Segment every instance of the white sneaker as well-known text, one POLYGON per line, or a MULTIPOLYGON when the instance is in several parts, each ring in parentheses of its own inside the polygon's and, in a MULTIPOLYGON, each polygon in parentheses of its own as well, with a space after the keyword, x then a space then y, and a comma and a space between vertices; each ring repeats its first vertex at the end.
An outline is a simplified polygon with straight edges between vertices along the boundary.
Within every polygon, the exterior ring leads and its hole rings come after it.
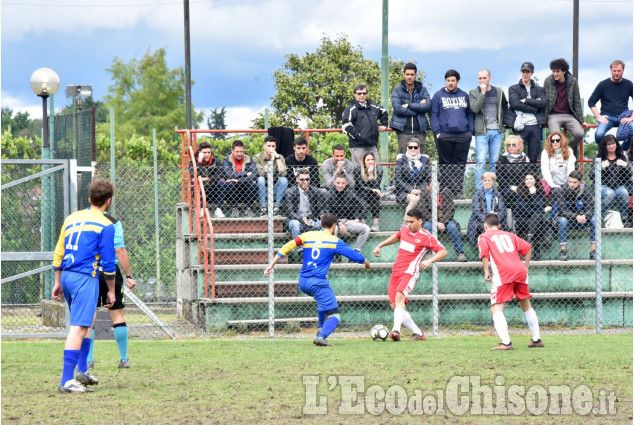
POLYGON ((86 387, 80 384, 77 380, 73 379, 68 381, 63 385, 60 383, 58 387, 58 392, 63 393, 75 393, 90 392, 94 392, 94 390, 86 387))
POLYGON ((224 218, 226 217, 221 209, 217 207, 214 212, 214 216, 217 218, 224 218))

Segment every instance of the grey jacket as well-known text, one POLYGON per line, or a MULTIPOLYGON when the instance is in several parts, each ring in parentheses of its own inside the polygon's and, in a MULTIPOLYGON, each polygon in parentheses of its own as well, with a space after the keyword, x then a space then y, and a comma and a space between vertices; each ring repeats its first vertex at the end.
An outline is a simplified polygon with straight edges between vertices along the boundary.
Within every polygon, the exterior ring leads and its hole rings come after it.
MULTIPOLYGON (((323 162, 321 167, 323 178, 323 186, 328 189, 334 188, 333 182, 335 175, 335 171, 337 167, 335 165, 332 157, 323 162)), ((348 183, 348 187, 355 188, 355 172, 356 166, 353 162, 348 159, 344 159, 345 163, 343 171, 345 172, 347 181, 348 183)))
MULTIPOLYGON (((485 122, 485 118, 482 110, 484 106, 486 96, 482 94, 480 88, 477 87, 469 91, 469 101, 470 107, 475 116, 474 123, 475 135, 482 135, 486 134, 485 122)), ((499 132, 503 133, 505 131, 503 123, 504 112, 508 109, 508 103, 503 90, 501 87, 491 86, 497 90, 497 98, 498 110, 497 120, 499 124, 499 132)))
MULTIPOLYGON (((576 78, 568 71, 565 75, 566 79, 568 102, 573 115, 580 123, 584 123, 584 117, 582 111, 579 86, 576 78)), ((547 95, 548 103, 545 113, 549 115, 554 107, 557 96, 557 90, 553 75, 549 75, 544 81, 543 87, 547 95)))

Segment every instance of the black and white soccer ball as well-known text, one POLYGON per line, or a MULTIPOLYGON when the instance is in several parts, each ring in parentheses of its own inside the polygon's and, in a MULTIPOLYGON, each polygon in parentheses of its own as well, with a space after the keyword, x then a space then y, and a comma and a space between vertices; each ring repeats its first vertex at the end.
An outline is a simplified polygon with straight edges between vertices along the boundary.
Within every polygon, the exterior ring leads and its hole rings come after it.
POLYGON ((371 329, 370 334, 371 338, 375 341, 385 341, 389 335, 389 331, 386 326, 385 326, 381 324, 377 324, 371 329))

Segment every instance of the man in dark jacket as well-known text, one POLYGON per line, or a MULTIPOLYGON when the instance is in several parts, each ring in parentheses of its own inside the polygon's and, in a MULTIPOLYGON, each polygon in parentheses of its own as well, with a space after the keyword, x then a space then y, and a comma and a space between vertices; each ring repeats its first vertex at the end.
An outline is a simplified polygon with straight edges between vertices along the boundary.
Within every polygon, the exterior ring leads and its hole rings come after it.
MULTIPOLYGON (((206 203, 208 206, 216 202, 217 207, 214 213, 215 217, 220 218, 226 217, 221 209, 224 201, 224 187, 220 179, 224 177, 223 169, 219 162, 213 153, 209 142, 204 141, 199 143, 196 155, 197 176, 200 184, 205 189, 206 203)), ((190 178, 194 178, 194 170, 192 162, 190 160, 189 167, 190 178)), ((192 188, 193 192, 195 187, 193 184, 192 188)))
POLYGON ((577 80, 569 71, 569 65, 564 58, 561 58, 550 61, 550 68, 553 73, 544 80, 544 88, 548 102, 546 110, 548 127, 550 132, 561 132, 563 128, 572 134, 572 138, 568 140, 568 144, 572 149, 577 159, 579 143, 585 135, 581 126, 584 121, 581 104, 579 86, 577 80))
POLYGON ((396 86, 392 91, 391 96, 391 101, 393 109, 393 115, 389 126, 396 131, 398 138, 399 154, 406 154, 407 150, 407 144, 412 137, 417 138, 421 147, 421 153, 426 154, 426 132, 429 127, 428 120, 425 114, 431 110, 431 98, 426 88, 417 79, 417 66, 413 63, 407 63, 404 67, 403 79, 400 85, 396 86))
POLYGON ((435 136, 435 140, 439 158, 439 164, 443 165, 440 169, 440 179, 442 183, 452 190, 456 198, 463 199, 463 184, 467 160, 474 131, 474 114, 470 108, 468 94, 457 87, 460 80, 460 74, 452 69, 446 72, 445 77, 446 86, 434 94, 430 115, 430 124, 435 136))
POLYGON ((255 215, 251 208, 258 194, 258 187, 256 182, 258 175, 258 171, 256 166, 251 157, 244 152, 244 145, 242 141, 237 140, 232 143, 232 152, 224 159, 223 166, 225 177, 222 184, 224 188, 228 202, 232 208, 231 218, 238 218, 240 215, 238 208, 238 203, 245 203, 246 207, 244 213, 244 217, 254 217, 255 215))
POLYGON ((305 168, 309 169, 311 178, 310 185, 316 187, 320 188, 319 169, 317 160, 312 156, 307 153, 308 147, 308 142, 305 137, 299 136, 294 141, 294 154, 290 155, 285 158, 287 169, 287 178, 289 186, 295 185, 298 171, 305 168))
POLYGON ((561 249, 560 260, 565 262, 568 258, 568 254, 566 246, 567 242, 567 232, 569 227, 576 229, 580 229, 588 226, 590 234, 590 242, 591 250, 589 259, 595 260, 595 229, 596 221, 593 215, 594 207, 594 197, 591 188, 585 188, 583 181, 583 176, 582 172, 578 170, 574 170, 569 174, 568 181, 568 187, 561 190, 556 193, 555 199, 552 211, 552 219, 558 230, 558 235, 561 249))
POLYGON ((373 153, 377 164, 379 162, 378 145, 379 133, 386 130, 388 123, 388 116, 387 112, 381 105, 377 105, 367 100, 368 90, 367 85, 359 84, 354 87, 354 99, 350 100, 348 106, 342 114, 342 129, 344 133, 348 135, 352 162, 357 165, 361 165, 361 160, 364 154, 368 152, 373 153), (377 127, 377 121, 381 123, 377 127))
POLYGON ((361 219, 366 217, 368 210, 368 204, 361 198, 360 198, 352 188, 347 187, 347 177, 341 174, 335 177, 334 182, 334 187, 327 192, 326 211, 335 214, 338 219, 338 223, 335 235, 341 237, 348 235, 346 234, 358 235, 354 247, 357 251, 361 251, 368 238, 370 233, 370 229, 368 225, 359 221, 361 219))
POLYGON ((510 86, 509 91, 509 99, 510 109, 514 111, 516 115, 514 123, 509 123, 514 129, 514 134, 521 136, 525 145, 526 152, 530 159, 530 163, 537 163, 542 147, 541 148, 542 133, 541 128, 546 125, 545 109, 547 106, 547 97, 543 88, 536 84, 532 79, 534 72, 534 65, 530 62, 526 62, 521 65, 521 78, 518 84, 510 86))
MULTIPOLYGON (((285 193, 285 204, 287 212, 286 217, 286 224, 293 239, 294 239, 302 233, 313 230, 320 230, 321 222, 321 216, 325 213, 322 190, 315 186, 311 185, 311 176, 309 168, 301 168, 297 170, 296 181, 297 184, 289 188, 285 193)), ((298 247, 298 252, 302 252, 302 247, 298 247)))

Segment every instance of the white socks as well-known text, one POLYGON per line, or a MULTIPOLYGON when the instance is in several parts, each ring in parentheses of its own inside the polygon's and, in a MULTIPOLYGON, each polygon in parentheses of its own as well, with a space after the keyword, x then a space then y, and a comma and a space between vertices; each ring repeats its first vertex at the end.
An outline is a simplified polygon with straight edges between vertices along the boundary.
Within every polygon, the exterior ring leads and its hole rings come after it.
MULTIPOLYGON (((492 315, 495 328, 503 344, 508 345, 511 343, 509 336, 507 322, 503 312, 498 312, 492 315)), ((537 318, 536 320, 536 326, 537 324, 537 318)))
POLYGON ((404 316, 407 312, 405 310, 399 307, 395 307, 394 312, 394 318, 393 331, 400 332, 402 324, 404 320, 404 316))
POLYGON ((533 342, 540 340, 539 324, 537 316, 533 308, 530 308, 525 314, 527 320, 528 326, 532 334, 533 342))
POLYGON ((404 310, 403 313, 403 326, 404 326, 408 329, 414 334, 419 335, 423 335, 423 333, 420 329, 415 323, 408 312, 404 310))

